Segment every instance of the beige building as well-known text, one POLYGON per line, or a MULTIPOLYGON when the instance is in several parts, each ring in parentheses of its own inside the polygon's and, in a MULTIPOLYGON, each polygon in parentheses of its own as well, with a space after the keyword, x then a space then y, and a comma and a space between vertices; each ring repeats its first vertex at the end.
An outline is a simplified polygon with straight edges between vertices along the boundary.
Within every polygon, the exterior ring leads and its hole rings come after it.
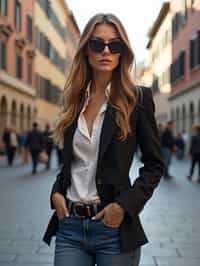
POLYGON ((170 79, 170 67, 172 60, 172 30, 171 26, 172 16, 170 10, 170 4, 168 3, 164 3, 157 18, 154 23, 149 33, 149 41, 147 47, 149 50, 148 56, 147 69, 143 75, 143 80, 147 79, 148 81, 152 78, 152 88, 154 96, 154 100, 156 105, 156 119, 158 123, 165 124, 169 118, 169 109, 168 98, 171 90, 170 79), (147 75, 147 77, 144 76, 147 75))
POLYGON ((152 72, 150 67, 146 66, 145 65, 144 61, 141 65, 137 65, 137 72, 136 70, 137 76, 138 84, 141 85, 149 87, 151 87, 153 82, 153 77, 152 72))
POLYGON ((42 129, 47 122, 51 125, 54 121, 59 110, 58 103, 60 94, 64 87, 66 79, 66 74, 71 63, 77 44, 79 37, 79 31, 75 21, 71 13, 64 0, 50 1, 46 1, 38 0, 35 5, 35 21, 36 43, 35 71, 36 77, 37 103, 36 101, 37 111, 37 119, 42 129))

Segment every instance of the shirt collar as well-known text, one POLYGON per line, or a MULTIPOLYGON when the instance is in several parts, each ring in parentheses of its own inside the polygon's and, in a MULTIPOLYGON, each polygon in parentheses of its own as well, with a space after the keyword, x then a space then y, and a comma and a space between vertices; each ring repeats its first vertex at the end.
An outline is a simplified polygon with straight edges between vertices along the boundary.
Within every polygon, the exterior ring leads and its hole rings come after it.
MULTIPOLYGON (((109 96, 110 98, 111 83, 109 82, 105 89, 105 95, 108 102, 109 96)), ((91 92, 91 82, 89 82, 89 83, 86 90, 85 95, 85 100, 88 99, 89 99, 91 92)))
MULTIPOLYGON (((85 95, 85 101, 81 112, 82 114, 85 110, 88 104, 90 98, 91 90, 91 82, 89 82, 89 83, 86 90, 85 95)), ((111 83, 108 83, 108 84, 105 90, 106 101, 105 102, 102 106, 100 110, 100 113, 106 112, 105 111, 107 107, 107 103, 109 99, 110 95, 110 91, 111 83)))

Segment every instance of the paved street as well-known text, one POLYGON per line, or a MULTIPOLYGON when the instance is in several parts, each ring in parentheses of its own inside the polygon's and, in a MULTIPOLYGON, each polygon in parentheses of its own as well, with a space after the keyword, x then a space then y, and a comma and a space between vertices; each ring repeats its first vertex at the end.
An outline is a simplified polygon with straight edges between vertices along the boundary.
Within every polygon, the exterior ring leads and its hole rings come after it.
MULTIPOLYGON (((40 241, 51 213, 49 205, 49 195, 51 187, 57 171, 55 167, 49 172, 45 172, 41 164, 38 176, 30 176, 30 166, 20 166, 19 160, 12 169, 8 169, 1 158, 0 163, 0 266, 48 266, 52 265, 53 257, 53 245, 49 248, 40 241)), ((200 266, 200 260, 200 186, 195 180, 189 183, 185 178, 188 172, 188 162, 178 162, 174 159, 171 171, 175 177, 172 181, 162 180, 159 187, 155 192, 154 196, 146 206, 141 216, 144 227, 150 242, 150 243, 143 248, 141 266, 200 266)), ((134 163, 131 172, 132 177, 136 175, 138 163, 134 163)))

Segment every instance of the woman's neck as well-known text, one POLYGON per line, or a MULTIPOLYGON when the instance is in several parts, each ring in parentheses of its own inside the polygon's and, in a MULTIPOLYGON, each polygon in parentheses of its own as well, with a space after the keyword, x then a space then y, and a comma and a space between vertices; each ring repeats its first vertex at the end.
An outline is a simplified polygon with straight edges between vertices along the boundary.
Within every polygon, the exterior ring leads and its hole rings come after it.
POLYGON ((93 73, 93 78, 91 86, 92 92, 93 93, 99 93, 103 92, 104 93, 106 88, 110 81, 111 80, 112 74, 107 72, 108 73, 93 73))

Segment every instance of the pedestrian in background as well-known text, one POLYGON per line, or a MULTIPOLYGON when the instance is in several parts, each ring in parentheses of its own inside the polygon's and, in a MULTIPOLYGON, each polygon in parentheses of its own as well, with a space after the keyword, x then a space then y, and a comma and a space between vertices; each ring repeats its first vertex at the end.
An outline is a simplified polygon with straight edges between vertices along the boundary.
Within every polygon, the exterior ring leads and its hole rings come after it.
POLYGON ((178 160, 182 160, 184 159, 185 147, 185 143, 181 133, 180 131, 177 135, 177 136, 175 140, 176 151, 176 155, 178 160))
POLYGON ((43 149, 44 145, 44 141, 42 133, 38 128, 38 123, 36 122, 33 123, 33 127, 32 129, 28 135, 27 142, 27 146, 29 149, 31 155, 32 161, 32 174, 36 174, 37 172, 37 168, 39 160, 39 155, 40 153, 43 149))
POLYGON ((185 150, 184 151, 184 156, 187 155, 185 154, 188 148, 188 143, 189 137, 187 132, 185 131, 187 130, 183 130, 182 133, 182 137, 184 141, 185 150))
POLYGON ((27 145, 28 136, 28 132, 27 131, 23 131, 19 138, 20 140, 20 149, 22 157, 22 164, 27 164, 29 159, 29 155, 27 145))
POLYGON ((175 150, 175 139, 173 135, 174 122, 173 121, 169 121, 167 124, 166 128, 164 129, 161 137, 162 155, 164 160, 165 166, 164 178, 169 179, 173 178, 172 177, 169 173, 169 169, 171 162, 172 155, 175 150))
POLYGON ((190 172, 188 176, 188 180, 191 180, 194 172, 195 165, 197 164, 198 166, 198 178, 197 180, 200 184, 200 126, 194 126, 193 131, 193 136, 192 134, 191 140, 189 152, 191 157, 191 163, 190 172))
POLYGON ((15 129, 11 128, 12 127, 8 127, 4 129, 6 130, 4 131, 2 140, 3 140, 5 146, 6 154, 7 158, 8 166, 12 166, 16 153, 18 146, 19 146, 18 137, 16 133, 15 129))
POLYGON ((52 217, 44 238, 45 242, 50 243, 51 237, 56 234, 55 259, 54 266, 86 266, 90 265, 107 266, 123 266, 128 265, 135 266, 139 265, 141 246, 146 243, 147 239, 140 223, 139 215, 148 199, 152 196, 153 191, 158 184, 163 173, 164 166, 161 155, 158 132, 154 116, 154 106, 151 89, 143 87, 139 90, 132 80, 130 68, 134 60, 134 55, 124 28, 118 18, 111 14, 96 14, 88 23, 82 35, 63 94, 64 100, 63 113, 55 131, 55 137, 58 142, 64 142, 63 166, 53 186, 51 197, 51 204, 56 210, 52 217), (140 170, 140 175, 135 181, 133 187, 130 182, 129 173, 137 142, 141 148, 143 166, 140 170))
POLYGON ((52 152, 54 144, 52 136, 52 132, 50 130, 50 126, 48 123, 45 127, 45 129, 43 133, 44 141, 44 147, 46 154, 47 152, 48 158, 46 165, 46 169, 48 170, 50 169, 51 159, 52 152))

